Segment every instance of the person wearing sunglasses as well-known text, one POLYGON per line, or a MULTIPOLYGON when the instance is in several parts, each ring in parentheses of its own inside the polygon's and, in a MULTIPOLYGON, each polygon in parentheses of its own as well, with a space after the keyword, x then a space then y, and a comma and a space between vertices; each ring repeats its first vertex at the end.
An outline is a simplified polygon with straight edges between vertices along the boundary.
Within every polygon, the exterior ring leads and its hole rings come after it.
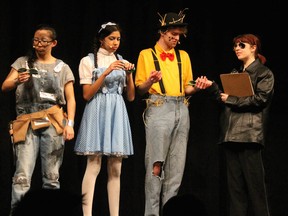
POLYGON ((228 216, 245 216, 249 215, 258 216, 269 216, 270 212, 268 204, 267 194, 265 182, 265 172, 263 163, 262 152, 265 146, 269 114, 270 107, 274 93, 274 76, 272 71, 265 65, 266 59, 261 53, 261 45, 259 37, 253 34, 243 34, 236 36, 233 40, 233 50, 236 56, 241 63, 238 73, 247 72, 250 76, 254 92, 252 96, 239 97, 226 94, 221 91, 216 83, 209 80, 207 82, 209 87, 206 90, 212 94, 220 102, 224 109, 221 114, 220 121, 221 128, 220 133, 219 144, 223 145, 225 155, 227 180, 229 202, 228 203, 228 216))
POLYGON ((25 56, 19 57, 11 66, 10 72, 2 85, 2 91, 6 91, 15 90, 16 100, 16 112, 17 118, 10 125, 10 129, 15 159, 15 171, 12 182, 12 186, 11 213, 25 194, 30 190, 32 177, 37 159, 39 153, 41 157, 42 188, 47 189, 60 189, 59 174, 59 170, 63 161, 64 145, 65 142, 74 138, 74 129, 73 129, 76 106, 73 83, 75 79, 72 71, 66 63, 52 55, 53 48, 57 45, 56 32, 54 28, 45 24, 40 24, 35 30, 30 52, 25 56))

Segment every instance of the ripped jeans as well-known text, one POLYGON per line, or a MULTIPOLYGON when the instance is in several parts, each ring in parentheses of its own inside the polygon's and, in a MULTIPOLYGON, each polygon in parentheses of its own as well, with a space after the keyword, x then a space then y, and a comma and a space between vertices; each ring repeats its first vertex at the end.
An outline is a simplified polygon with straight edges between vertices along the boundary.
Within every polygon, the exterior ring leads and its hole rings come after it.
POLYGON ((33 131, 29 125, 26 137, 25 143, 20 143, 14 145, 15 149, 16 169, 13 177, 12 188, 11 212, 18 201, 27 193, 30 188, 31 184, 31 180, 39 152, 40 152, 41 162, 42 188, 53 189, 60 189, 59 176, 59 169, 62 163, 63 156, 64 150, 64 141, 62 135, 58 135, 54 127, 51 125, 47 128, 40 129, 33 131))
POLYGON ((184 171, 186 159, 186 154, 190 125, 190 120, 187 100, 183 97, 173 97, 152 95, 147 101, 147 108, 144 116, 145 120, 146 138, 145 166, 146 170, 145 183, 145 216, 158 216, 164 205, 169 199, 178 193, 181 183, 184 171), (160 165, 160 172, 155 176, 155 166, 156 164, 160 165))

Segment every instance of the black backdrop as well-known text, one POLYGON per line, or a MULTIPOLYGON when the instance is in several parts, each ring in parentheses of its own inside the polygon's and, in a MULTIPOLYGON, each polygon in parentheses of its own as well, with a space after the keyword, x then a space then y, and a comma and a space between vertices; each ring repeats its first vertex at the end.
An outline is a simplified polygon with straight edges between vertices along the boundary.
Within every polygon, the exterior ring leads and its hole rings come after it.
MULTIPOLYGON (((127 59, 135 63, 141 49, 153 46, 156 40, 155 35, 159 17, 156 13, 177 12, 185 7, 189 8, 186 14, 185 21, 189 23, 189 31, 187 37, 181 41, 179 48, 185 49, 190 55, 193 69, 194 77, 205 75, 219 83, 219 73, 227 73, 238 63, 232 50, 232 38, 238 34, 247 33, 253 33, 259 35, 263 44, 263 53, 267 58, 267 64, 275 74, 275 96, 272 106, 267 145, 264 154, 264 160, 266 169, 269 199, 273 216, 287 216, 288 188, 287 154, 288 150, 287 117, 287 94, 285 90, 287 79, 287 67, 284 60, 287 44, 285 31, 287 24, 287 13, 284 9, 284 4, 277 1, 248 1, 244 2, 232 0, 225 4, 217 1, 168 0, 164 1, 156 0, 136 1, 130 0, 114 0, 104 1, 94 0, 72 1, 24 1, 16 3, 8 0, 2 0, 0 4, 1 8, 0 19, 0 82, 2 83, 10 70, 10 66, 18 56, 25 55, 33 34, 33 27, 40 23, 48 23, 53 25, 58 33, 58 45, 53 54, 68 63, 72 69, 76 78, 75 89, 77 104, 77 109, 75 129, 76 134, 85 103, 83 99, 78 77, 78 66, 80 59, 89 52, 93 36, 103 22, 108 21, 115 21, 119 23, 124 31, 123 38, 119 52, 127 59)), ((225 181, 222 162, 222 150, 217 146, 219 109, 217 105, 200 92, 190 99, 191 128, 189 140, 185 173, 179 193, 190 193, 204 199, 210 216, 224 216, 225 198, 225 181)), ((123 162, 121 189, 121 215, 128 216, 143 216, 144 202, 144 165, 145 135, 142 119, 142 113, 145 105, 142 99, 138 95, 133 103, 127 103, 133 134, 135 154, 123 162)), ((0 215, 8 216, 11 188, 11 180, 14 170, 11 145, 7 129, 8 122, 15 118, 14 92, 5 93, 0 92, 0 215)), ((66 143, 65 155, 60 177, 61 187, 74 193, 81 193, 81 182, 85 169, 85 158, 73 154, 74 140, 66 143)), ((106 171, 106 163, 105 158, 100 175, 97 181, 95 192, 95 215, 108 215, 108 210, 106 184, 107 180, 106 171)), ((33 176, 32 188, 41 187, 40 168, 38 163, 33 176)))

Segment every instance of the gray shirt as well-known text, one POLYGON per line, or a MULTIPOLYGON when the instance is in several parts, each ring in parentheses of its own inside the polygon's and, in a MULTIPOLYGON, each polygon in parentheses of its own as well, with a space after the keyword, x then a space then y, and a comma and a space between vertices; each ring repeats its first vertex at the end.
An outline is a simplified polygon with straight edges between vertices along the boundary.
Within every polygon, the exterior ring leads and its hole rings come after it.
MULTIPOLYGON (((37 73, 32 73, 29 81, 25 83, 18 85, 16 92, 16 110, 17 116, 21 114, 25 114, 39 111, 50 107, 57 104, 61 106, 66 104, 64 92, 64 88, 65 84, 71 81, 75 81, 73 73, 69 66, 61 60, 57 59, 55 63, 50 64, 46 64, 40 63, 36 61, 34 64, 34 69, 36 69, 37 73)), ((17 70, 21 68, 29 69, 27 62, 27 57, 23 56, 18 58, 11 66, 17 70)))

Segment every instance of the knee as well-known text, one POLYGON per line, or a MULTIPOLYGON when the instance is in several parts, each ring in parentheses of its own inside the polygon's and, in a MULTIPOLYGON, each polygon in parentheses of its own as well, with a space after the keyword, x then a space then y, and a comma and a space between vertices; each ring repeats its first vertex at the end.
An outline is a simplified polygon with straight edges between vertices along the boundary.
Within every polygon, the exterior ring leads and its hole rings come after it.
POLYGON ((25 186, 29 186, 30 182, 29 178, 28 180, 27 177, 23 176, 14 176, 12 182, 13 180, 13 184, 19 184, 25 186))
POLYGON ((59 177, 59 174, 57 173, 45 173, 45 175, 44 175, 46 179, 53 180, 54 181, 58 181, 59 177))
POLYGON ((111 178, 119 178, 121 175, 121 170, 120 169, 112 168, 108 170, 108 173, 111 178))
POLYGON ((162 172, 163 168, 163 162, 159 161, 158 161, 154 163, 153 166, 153 175, 160 177, 161 177, 162 172))

